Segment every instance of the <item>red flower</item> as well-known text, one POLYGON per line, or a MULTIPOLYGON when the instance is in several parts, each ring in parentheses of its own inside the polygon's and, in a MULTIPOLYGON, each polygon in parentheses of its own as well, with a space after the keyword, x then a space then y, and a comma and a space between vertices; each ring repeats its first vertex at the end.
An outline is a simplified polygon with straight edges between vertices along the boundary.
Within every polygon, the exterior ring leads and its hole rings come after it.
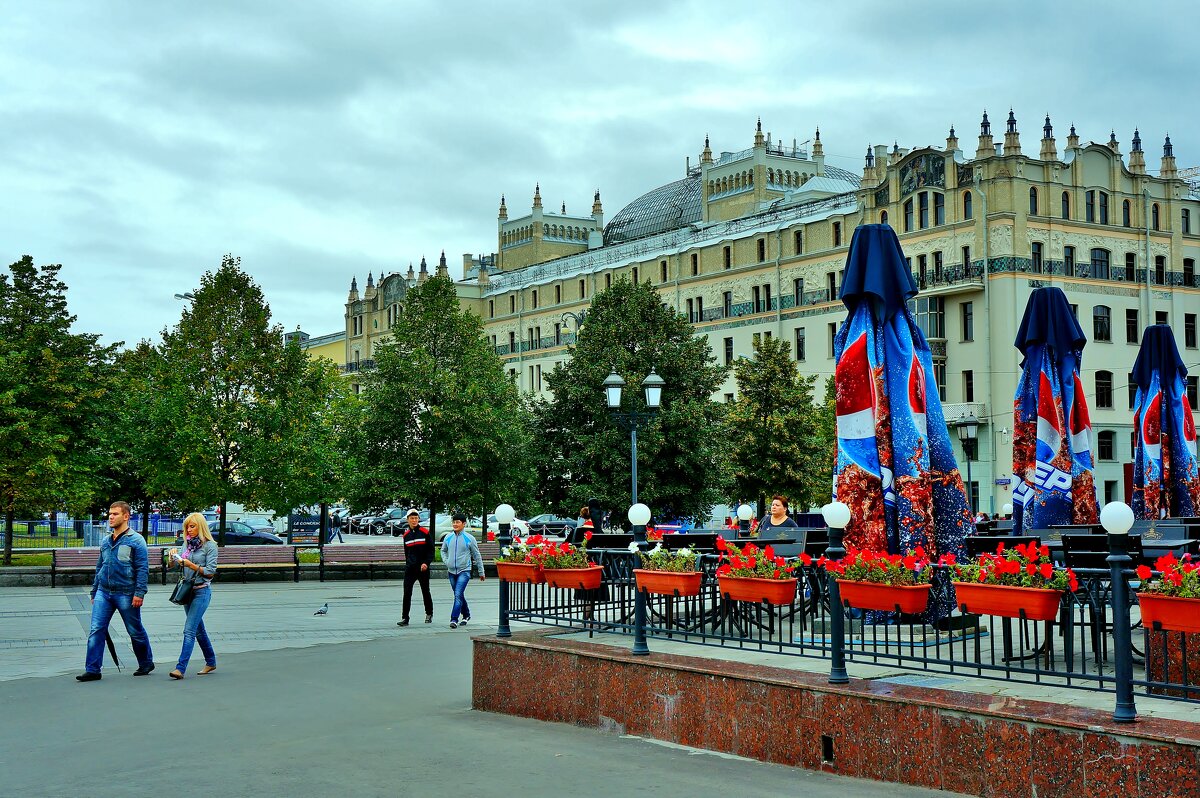
POLYGON ((494 542, 496 539, 496 535, 495 531, 489 530, 487 534, 487 538, 486 538, 488 542, 494 542))
POLYGON ((1037 571, 1037 566, 1031 562, 1027 563, 1025 569, 1027 574, 1031 576, 1035 575, 1037 571))
POLYGON ((1149 580, 1152 576, 1152 570, 1149 566, 1143 565, 1139 565, 1136 569, 1136 573, 1139 579, 1144 581, 1149 580))
POLYGON ((1053 564, 1048 562, 1046 563, 1042 563, 1040 569, 1040 573, 1043 578, 1048 580, 1052 578, 1053 574, 1053 564))
POLYGON ((585 541, 590 541, 592 538, 593 533, 589 530, 585 532, 584 537, 585 541))
POLYGON ((806 553, 801 553, 800 560, 803 566, 811 566, 813 561, 811 556, 806 553))
POLYGON ((728 545, 723 537, 718 536, 716 539, 716 546, 717 550, 723 552, 728 550, 728 545))

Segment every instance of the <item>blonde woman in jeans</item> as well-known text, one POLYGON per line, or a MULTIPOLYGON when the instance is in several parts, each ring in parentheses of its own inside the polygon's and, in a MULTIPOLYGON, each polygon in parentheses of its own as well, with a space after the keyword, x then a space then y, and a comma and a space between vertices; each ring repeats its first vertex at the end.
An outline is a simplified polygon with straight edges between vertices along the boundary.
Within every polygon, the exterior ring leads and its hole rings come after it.
POLYGON ((181 654, 175 669, 169 674, 172 679, 183 679, 195 644, 199 643, 206 664, 199 672, 200 676, 216 671, 216 657, 203 622, 203 616, 211 600, 211 584, 217 568, 218 548, 212 536, 205 518, 200 513, 193 513, 185 518, 183 526, 186 544, 182 553, 177 550, 171 550, 171 558, 184 569, 183 579, 193 584, 192 598, 185 607, 186 615, 181 654))

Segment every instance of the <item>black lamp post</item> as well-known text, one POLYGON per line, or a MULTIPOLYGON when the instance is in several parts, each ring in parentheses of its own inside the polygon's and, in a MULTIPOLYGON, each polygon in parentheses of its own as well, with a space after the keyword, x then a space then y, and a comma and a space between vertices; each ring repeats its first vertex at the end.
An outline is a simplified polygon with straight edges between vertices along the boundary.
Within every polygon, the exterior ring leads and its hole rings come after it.
POLYGON ((957 427, 959 438, 962 443, 967 465, 967 494, 972 516, 976 513, 975 499, 972 488, 971 465, 974 454, 974 449, 978 434, 979 422, 972 412, 961 417, 957 423, 957 427))
POLYGON ((629 430, 631 435, 632 491, 632 504, 638 504, 637 453, 637 433, 639 429, 647 427, 657 414, 661 404, 662 389, 666 382, 653 369, 641 384, 644 389, 646 412, 620 412, 623 389, 627 383, 614 369, 602 384, 605 391, 606 402, 614 421, 624 428, 629 430))
MULTIPOLYGON (((497 517, 498 529, 496 540, 501 551, 512 544, 511 531, 511 523, 515 517, 515 509, 506 503, 498 506, 494 513, 497 517)), ((509 623, 509 586, 507 580, 499 579, 499 622, 496 636, 504 638, 511 637, 511 631, 509 623)))
POLYGON ((1110 568, 1115 664, 1114 670, 1116 699, 1113 721, 1122 723, 1133 722, 1137 719, 1132 680, 1132 636, 1129 613, 1129 588, 1126 574, 1132 563, 1132 559, 1129 555, 1129 530, 1135 521, 1131 507, 1120 502, 1113 502, 1106 505, 1101 512, 1100 520, 1107 532, 1110 553, 1106 561, 1110 568))
MULTIPOLYGON (((830 684, 849 684, 849 679, 845 664, 845 647, 844 610, 841 603, 839 587, 836 580, 826 572, 826 581, 830 615, 831 657, 830 684)), ((826 552, 826 557, 831 560, 839 560, 847 555, 843 545, 844 530, 851 518, 851 512, 847 505, 838 500, 822 507, 822 514, 827 525, 829 542, 826 552)))

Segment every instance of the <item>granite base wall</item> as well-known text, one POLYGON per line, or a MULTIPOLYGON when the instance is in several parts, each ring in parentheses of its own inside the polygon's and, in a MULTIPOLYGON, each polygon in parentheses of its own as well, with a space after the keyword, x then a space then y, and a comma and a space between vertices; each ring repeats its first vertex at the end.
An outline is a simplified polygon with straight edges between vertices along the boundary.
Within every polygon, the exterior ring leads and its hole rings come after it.
POLYGON ((1078 798, 1082 796, 1184 798, 1199 797, 1200 724, 1149 718, 1130 724, 1113 724, 1109 714, 1071 706, 867 680, 835 688, 822 675, 706 658, 660 654, 634 657, 627 649, 555 638, 552 631, 521 632, 510 638, 474 637, 473 708, 609 730, 814 770, 996 798, 1078 798))

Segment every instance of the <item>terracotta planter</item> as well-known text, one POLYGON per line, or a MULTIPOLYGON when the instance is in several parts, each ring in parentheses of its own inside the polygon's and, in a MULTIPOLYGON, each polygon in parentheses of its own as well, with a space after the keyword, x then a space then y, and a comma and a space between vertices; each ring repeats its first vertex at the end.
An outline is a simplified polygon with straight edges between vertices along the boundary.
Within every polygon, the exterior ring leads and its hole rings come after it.
POLYGON ((1152 629, 1155 621, 1165 630, 1192 633, 1200 633, 1200 599, 1166 596, 1145 592, 1137 594, 1140 607, 1143 625, 1148 629, 1152 629))
POLYGON ((797 578, 780 580, 745 577, 720 576, 719 581, 719 590, 722 595, 727 595, 730 600, 756 602, 765 602, 775 605, 790 605, 795 598, 797 587, 797 578))
POLYGON ((599 567, 588 568, 548 569, 543 570, 546 582, 553 587, 579 589, 596 589, 601 586, 603 569, 599 567))
POLYGON ((496 564, 498 579, 512 583, 540 584, 546 582, 542 570, 534 564, 500 562, 496 564))
POLYGON ((638 589, 648 593, 672 596, 695 596, 699 594, 702 578, 702 574, 698 572, 673 572, 639 569, 633 571, 638 589))
POLYGON ((1062 592, 1058 590, 1018 587, 961 582, 954 582, 957 606, 965 606, 967 612, 1004 617, 1019 618, 1023 609, 1026 619, 1044 621, 1054 620, 1057 616, 1062 592))
POLYGON ((900 611, 907 614, 917 614, 925 611, 928 604, 929 584, 924 584, 909 586, 892 586, 876 583, 846 580, 836 580, 840 590, 840 598, 855 608, 888 611, 895 611, 898 606, 900 611))

